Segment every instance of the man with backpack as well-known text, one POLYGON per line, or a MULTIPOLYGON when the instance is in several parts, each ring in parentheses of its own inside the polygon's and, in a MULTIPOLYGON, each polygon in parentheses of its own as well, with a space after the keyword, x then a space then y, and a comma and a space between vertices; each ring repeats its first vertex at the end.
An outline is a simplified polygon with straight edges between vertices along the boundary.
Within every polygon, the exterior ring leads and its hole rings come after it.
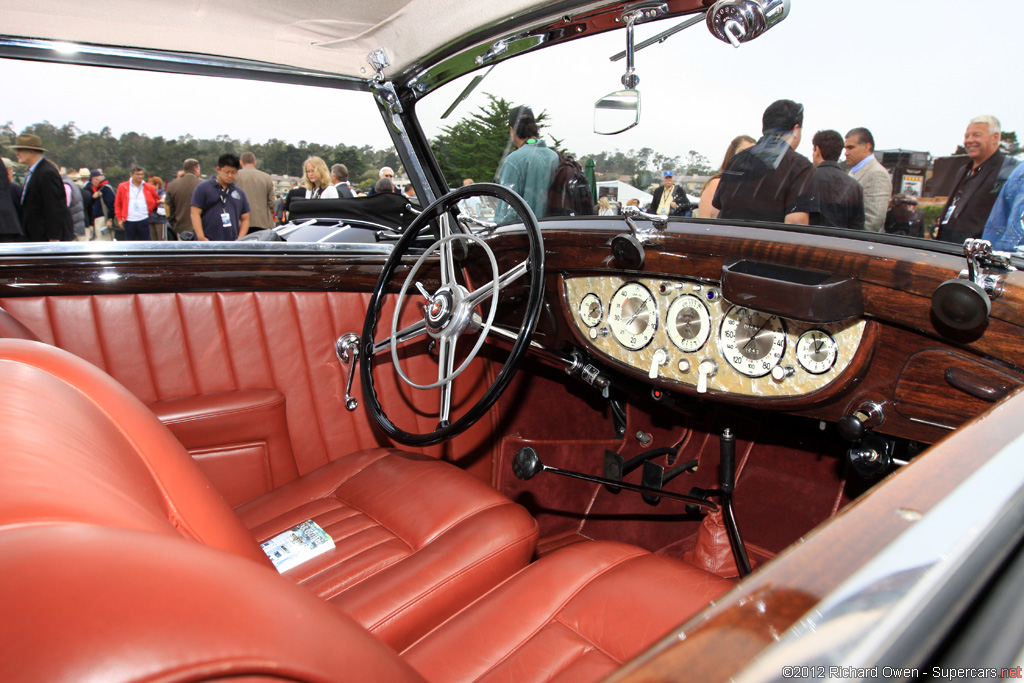
MULTIPOLYGON (((548 214, 548 197, 559 162, 559 155, 539 139, 539 130, 532 110, 524 105, 512 109, 508 122, 511 140, 516 149, 505 158, 499 177, 499 183, 513 190, 523 198, 539 219, 548 214)), ((500 202, 495 214, 495 222, 505 223, 517 220, 516 214, 506 202, 500 202)))

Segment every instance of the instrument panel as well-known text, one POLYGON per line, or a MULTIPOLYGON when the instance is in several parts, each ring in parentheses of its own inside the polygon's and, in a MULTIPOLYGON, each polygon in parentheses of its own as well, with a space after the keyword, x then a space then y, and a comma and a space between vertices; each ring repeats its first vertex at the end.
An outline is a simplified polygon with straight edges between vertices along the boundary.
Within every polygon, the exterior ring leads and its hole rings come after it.
POLYGON ((837 379, 851 363, 863 337, 865 326, 863 319, 827 324, 800 322, 726 302, 717 284, 685 279, 602 275, 564 278, 564 293, 574 324, 596 354, 645 373, 651 379, 686 385, 701 393, 716 392, 755 397, 797 397, 822 389, 837 379))

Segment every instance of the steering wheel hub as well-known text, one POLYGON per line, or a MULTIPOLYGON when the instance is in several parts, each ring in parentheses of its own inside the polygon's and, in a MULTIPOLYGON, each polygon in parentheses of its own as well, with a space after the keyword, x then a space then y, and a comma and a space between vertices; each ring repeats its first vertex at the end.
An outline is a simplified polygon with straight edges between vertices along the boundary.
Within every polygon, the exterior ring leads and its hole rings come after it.
POLYGON ((454 309, 454 298, 451 291, 441 290, 436 293, 431 301, 424 307, 425 311, 425 320, 427 329, 430 334, 435 337, 440 335, 451 320, 454 309))

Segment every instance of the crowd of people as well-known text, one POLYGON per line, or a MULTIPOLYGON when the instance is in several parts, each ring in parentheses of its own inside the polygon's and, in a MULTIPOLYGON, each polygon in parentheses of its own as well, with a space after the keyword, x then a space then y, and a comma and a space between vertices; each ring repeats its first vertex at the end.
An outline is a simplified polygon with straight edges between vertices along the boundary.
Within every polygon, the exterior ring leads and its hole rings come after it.
MULTIPOLYGON (((167 184, 138 165, 131 166, 129 179, 114 188, 100 169, 64 173, 47 158, 39 136, 23 133, 12 147, 27 172, 23 186, 14 184, 10 160, 4 159, 8 171, 0 179, 0 241, 129 240, 187 239, 229 241, 285 221, 294 199, 341 199, 359 196, 349 181, 347 168, 312 155, 303 164, 303 182, 285 196, 277 195, 270 175, 258 169, 253 153, 220 155, 214 175, 202 181, 199 161, 186 158, 176 178, 167 184)), ((644 210, 662 215, 820 225, 883 233, 888 217, 914 203, 893 192, 891 175, 876 157, 874 136, 867 127, 854 127, 844 136, 834 130, 820 130, 811 138, 811 159, 796 152, 803 138, 803 105, 781 98, 763 112, 761 138, 738 135, 728 147, 718 173, 707 182, 696 205, 675 182, 673 170, 662 171, 662 181, 644 210)), ((990 240, 996 249, 1009 250, 1024 243, 1024 166, 1001 151, 1001 122, 988 115, 971 119, 964 134, 965 161, 957 171, 933 237, 955 243, 978 237, 990 240)), ((547 215, 562 157, 543 142, 533 111, 523 105, 512 111, 508 123, 512 150, 499 169, 499 182, 520 194, 538 217, 547 215)), ((397 192, 393 169, 384 166, 368 195, 397 192)), ((597 201, 594 213, 605 216, 622 212, 604 196, 597 201)), ((508 206, 500 203, 494 217, 498 223, 514 219, 508 206)))
MULTIPOLYGON (((304 182, 285 196, 278 195, 270 175, 258 169, 254 153, 220 155, 214 174, 204 180, 198 160, 185 159, 175 178, 165 185, 162 177, 147 176, 146 169, 136 163, 131 166, 129 179, 114 187, 100 169, 65 172, 47 157, 42 140, 36 135, 22 134, 12 147, 20 164, 27 168, 23 184, 14 183, 13 163, 5 158, 6 173, 0 174, 0 242, 83 241, 196 239, 202 241, 234 241, 254 231, 269 229, 286 220, 292 198, 309 199, 349 198, 359 196, 349 182, 347 166, 339 163, 328 169, 323 159, 312 155, 304 163, 304 182)), ((385 167, 380 170, 380 178, 370 193, 396 192, 393 169, 385 167)))
MULTIPOLYGON (((819 225, 884 232, 888 218, 911 203, 893 192, 892 177, 876 157, 874 136, 867 127, 855 127, 844 136, 833 130, 818 131, 811 139, 811 160, 796 152, 802 138, 803 106, 785 98, 772 103, 762 115, 762 136, 757 140, 741 135, 731 143, 718 175, 710 180, 703 192, 698 211, 700 217, 819 225), (845 167, 838 161, 845 150, 845 167)), ((997 117, 985 115, 970 120, 963 139, 967 158, 956 171, 934 238, 958 244, 969 238, 990 239, 996 249, 1011 250, 1024 239, 1024 198, 1021 194, 1024 178, 1017 161, 1000 151, 1001 127, 997 117)))

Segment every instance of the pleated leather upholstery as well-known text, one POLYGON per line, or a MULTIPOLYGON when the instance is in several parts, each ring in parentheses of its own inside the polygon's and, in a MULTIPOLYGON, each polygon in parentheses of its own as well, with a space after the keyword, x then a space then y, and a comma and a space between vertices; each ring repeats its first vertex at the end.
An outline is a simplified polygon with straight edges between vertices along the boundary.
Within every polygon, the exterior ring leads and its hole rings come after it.
MULTIPOLYGON (((106 371, 144 402, 243 389, 275 389, 284 394, 292 449, 300 475, 355 450, 391 445, 371 425, 362 404, 362 392, 357 377, 352 390, 361 403, 353 413, 343 407, 347 368, 337 360, 334 345, 341 334, 361 332, 369 295, 345 292, 233 292, 204 293, 2 298, 0 306, 42 341, 68 350, 106 371)), ((430 431, 436 424, 437 392, 410 392, 395 376, 388 355, 377 358, 377 394, 392 420, 409 431, 430 431)), ((489 475, 490 426, 486 418, 459 439, 448 445, 419 449, 435 457, 481 462, 483 476, 489 475)), ((456 382, 456 403, 478 398, 485 391, 486 365, 478 360, 456 382)), ((408 360, 407 373, 436 373, 433 358, 418 355, 408 360)), ((381 319, 389 324, 391 316, 386 307, 381 319)))

